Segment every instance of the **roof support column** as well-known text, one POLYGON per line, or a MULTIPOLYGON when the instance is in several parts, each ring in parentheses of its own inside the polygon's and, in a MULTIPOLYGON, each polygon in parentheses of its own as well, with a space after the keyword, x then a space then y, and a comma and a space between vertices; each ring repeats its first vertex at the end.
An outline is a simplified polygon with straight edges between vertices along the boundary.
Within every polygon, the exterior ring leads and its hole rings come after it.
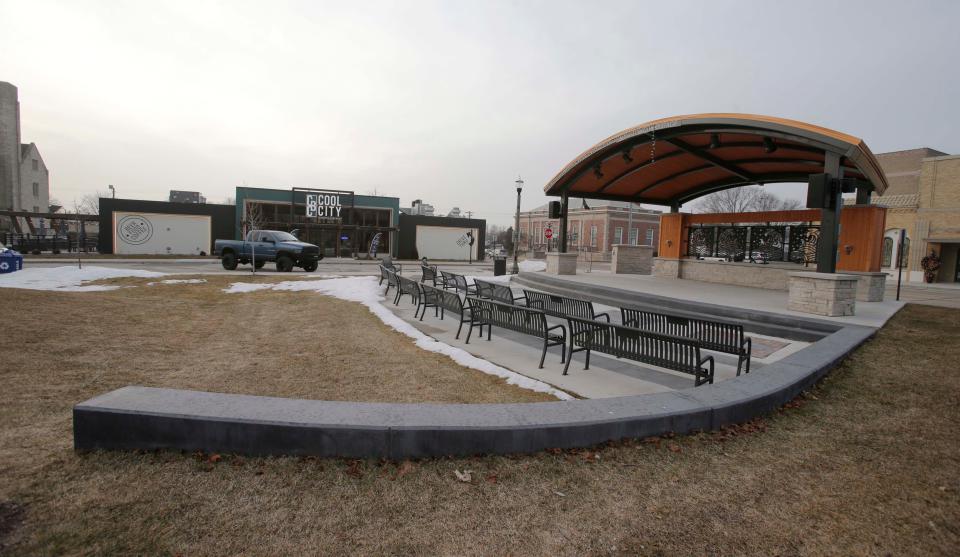
POLYGON ((827 196, 829 200, 826 207, 821 210, 821 222, 817 256, 817 272, 826 273, 835 273, 837 264, 840 229, 840 213, 842 206, 842 194, 839 182, 841 175, 839 154, 825 151, 824 171, 828 176, 827 182, 829 192, 827 196))
POLYGON ((563 253, 567 253, 568 239, 568 194, 565 192, 561 194, 561 200, 559 240, 559 252, 563 253))
POLYGON ((860 185, 857 189, 856 205, 869 205, 871 198, 871 189, 866 185, 860 185))

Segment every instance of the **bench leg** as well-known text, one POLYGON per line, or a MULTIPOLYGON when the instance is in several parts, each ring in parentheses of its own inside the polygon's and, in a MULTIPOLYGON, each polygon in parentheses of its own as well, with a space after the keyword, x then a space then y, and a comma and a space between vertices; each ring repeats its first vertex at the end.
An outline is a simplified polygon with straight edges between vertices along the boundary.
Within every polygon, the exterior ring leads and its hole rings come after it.
POLYGON ((547 350, 547 342, 548 342, 546 338, 544 338, 544 342, 541 359, 540 361, 539 368, 543 368, 544 367, 544 363, 547 350))
MULTIPOLYGON (((491 340, 492 336, 492 326, 490 323, 486 323, 487 329, 487 338, 488 342, 491 340)), ((483 333, 482 324, 481 326, 481 338, 483 333)))
POLYGON ((573 353, 572 352, 572 347, 571 349, 571 353, 565 364, 564 369, 562 375, 567 375, 570 364, 572 361, 572 357, 573 353))
MULTIPOLYGON (((462 317, 455 337, 458 340, 461 333, 462 327, 464 323, 464 319, 463 321, 462 317)), ((442 318, 442 312, 441 314, 441 320, 442 318)))
POLYGON ((585 364, 584 370, 589 370, 590 360, 590 356, 591 352, 588 348, 586 351, 585 364))

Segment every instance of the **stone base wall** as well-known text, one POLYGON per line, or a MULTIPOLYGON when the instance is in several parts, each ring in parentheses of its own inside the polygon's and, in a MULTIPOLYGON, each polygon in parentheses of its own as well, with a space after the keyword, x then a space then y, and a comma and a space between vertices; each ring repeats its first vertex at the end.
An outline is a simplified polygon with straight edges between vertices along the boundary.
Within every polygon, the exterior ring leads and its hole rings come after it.
POLYGON ((854 275, 845 275, 825 273, 803 272, 789 274, 789 289, 788 310, 827 316, 849 316, 854 315, 859 278, 854 275))
POLYGON ((882 302, 884 299, 885 289, 885 285, 887 277, 886 273, 880 272, 846 272, 844 273, 858 277, 857 294, 856 298, 858 301, 873 302, 882 302))
POLYGON ((657 277, 675 279, 679 278, 680 270, 680 260, 676 259, 656 257, 658 258, 654 258, 653 267, 653 275, 657 277))
POLYGON ((576 275, 577 263, 578 254, 575 252, 559 253, 561 252, 550 252, 546 254, 546 260, 547 264, 546 273, 556 275, 576 275))
MULTIPOLYGON (((784 291, 789 289, 789 275, 799 272, 800 266, 773 263, 765 265, 739 262, 706 261, 691 259, 654 258, 653 269, 654 276, 665 278, 677 278, 784 291)), ((854 275, 858 278, 857 291, 857 300, 868 302, 883 301, 886 273, 872 273, 842 272, 847 275, 854 275)))
POLYGON ((648 275, 652 273, 653 261, 653 246, 646 246, 623 244, 614 244, 611 262, 611 272, 615 274, 643 274, 648 275))

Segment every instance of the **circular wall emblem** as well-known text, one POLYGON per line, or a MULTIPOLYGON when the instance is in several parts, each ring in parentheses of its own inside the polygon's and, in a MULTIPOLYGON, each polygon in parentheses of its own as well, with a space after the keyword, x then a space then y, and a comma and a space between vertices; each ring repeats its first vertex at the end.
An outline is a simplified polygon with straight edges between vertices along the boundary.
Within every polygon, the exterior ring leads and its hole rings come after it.
POLYGON ((117 228, 117 235, 120 240, 126 243, 134 245, 139 245, 149 241, 153 233, 153 229, 152 225, 148 219, 139 215, 130 215, 122 218, 118 223, 117 228))

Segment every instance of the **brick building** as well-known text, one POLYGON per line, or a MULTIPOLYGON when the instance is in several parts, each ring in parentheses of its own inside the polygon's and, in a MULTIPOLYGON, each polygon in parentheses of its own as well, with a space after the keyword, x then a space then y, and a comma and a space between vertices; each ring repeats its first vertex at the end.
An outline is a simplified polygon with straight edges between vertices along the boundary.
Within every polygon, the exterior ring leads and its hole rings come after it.
POLYGON ((938 253, 942 261, 936 282, 960 282, 960 169, 960 155, 950 155, 930 148, 920 148, 876 155, 890 186, 883 196, 872 198, 871 203, 887 207, 886 225, 882 255, 882 267, 889 272, 895 272, 902 261, 906 281, 921 282, 923 278, 921 259, 932 251, 938 253), (898 254, 900 229, 907 231, 903 254, 898 254))
MULTIPOLYGON (((612 245, 620 243, 631 243, 635 245, 657 245, 659 226, 660 212, 635 205, 630 216, 627 202, 596 200, 589 200, 585 205, 582 199, 570 198, 568 213, 568 250, 595 253, 607 258, 612 252, 612 245), (628 238, 627 228, 633 228, 628 238)), ((559 232, 559 219, 548 219, 548 204, 520 214, 520 249, 526 251, 530 250, 541 251, 555 250, 559 232), (549 228, 553 233, 553 240, 547 240, 543 231, 549 228)))

